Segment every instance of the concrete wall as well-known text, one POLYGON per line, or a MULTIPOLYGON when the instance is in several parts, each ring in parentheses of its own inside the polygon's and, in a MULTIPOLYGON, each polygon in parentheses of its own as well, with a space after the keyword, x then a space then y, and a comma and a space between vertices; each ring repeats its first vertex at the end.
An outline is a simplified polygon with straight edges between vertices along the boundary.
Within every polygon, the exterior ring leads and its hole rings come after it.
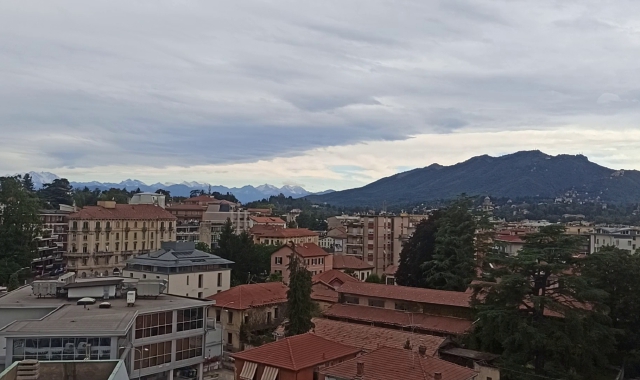
POLYGON ((140 272, 127 270, 123 271, 123 276, 128 278, 147 279, 166 279, 168 282, 166 293, 182 296, 197 297, 201 292, 203 299, 207 297, 230 288, 231 269, 222 269, 218 271, 195 272, 189 273, 168 274, 140 272), (203 286, 199 288, 198 283, 199 275, 203 275, 203 286), (218 273, 222 274, 222 286, 218 286, 218 273), (187 278, 189 279, 187 285, 187 278))
MULTIPOLYGON (((0 308, 0 329, 15 321, 19 320, 36 319, 40 319, 42 318, 57 308, 58 306, 52 307, 16 307, 18 308, 4 307, 0 308)), ((4 336, 0 336, 0 359, 4 358, 6 355, 6 339, 4 336)), ((1 365, 4 361, 5 360, 0 360, 1 365)))
MULTIPOLYGON (((96 380, 129 380, 123 361, 79 361, 75 362, 69 361, 65 362, 57 361, 48 361, 50 362, 41 361, 39 364, 39 375, 38 379, 47 380, 83 380, 87 379, 96 380)), ((18 363, 17 361, 5 372, 1 374, 0 379, 5 380, 16 380, 18 363)))
POLYGON ((474 363, 474 370, 478 371, 479 373, 477 379, 478 380, 500 380, 500 373, 499 369, 492 367, 483 366, 478 364, 479 363, 474 363))

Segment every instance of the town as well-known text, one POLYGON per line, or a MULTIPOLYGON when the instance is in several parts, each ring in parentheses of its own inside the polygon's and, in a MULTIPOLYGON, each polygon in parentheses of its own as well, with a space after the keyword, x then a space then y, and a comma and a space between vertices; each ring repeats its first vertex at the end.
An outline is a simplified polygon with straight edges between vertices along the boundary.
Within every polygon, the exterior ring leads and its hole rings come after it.
POLYGON ((598 224, 582 219, 556 224, 545 220, 508 221, 493 214, 498 208, 487 195, 478 202, 462 196, 442 207, 415 213, 376 211, 347 214, 336 210, 313 229, 298 226, 310 214, 325 206, 312 204, 304 210, 296 208, 253 207, 202 192, 174 199, 164 192, 134 192, 115 201, 103 196, 78 207, 71 188, 61 180, 36 191, 27 175, 0 179, 0 252, 2 256, 0 307, 0 366, 19 378, 56 378, 61 362, 75 363, 77 373, 102 373, 103 379, 175 379, 300 380, 431 379, 464 380, 535 379, 541 370, 558 378, 621 379, 639 368, 632 354, 637 349, 639 272, 636 237, 640 227, 598 224))

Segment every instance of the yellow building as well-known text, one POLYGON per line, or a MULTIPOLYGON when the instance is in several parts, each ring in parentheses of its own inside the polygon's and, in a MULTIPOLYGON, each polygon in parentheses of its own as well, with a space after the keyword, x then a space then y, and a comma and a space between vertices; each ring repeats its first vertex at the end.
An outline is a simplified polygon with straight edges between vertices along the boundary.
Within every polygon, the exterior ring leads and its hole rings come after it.
POLYGON ((120 275, 125 261, 140 254, 159 249, 162 241, 176 241, 176 217, 159 206, 144 204, 117 204, 113 201, 99 201, 97 206, 88 206, 68 216, 69 228, 67 250, 65 256, 68 271, 75 271, 80 278, 113 275, 120 275))

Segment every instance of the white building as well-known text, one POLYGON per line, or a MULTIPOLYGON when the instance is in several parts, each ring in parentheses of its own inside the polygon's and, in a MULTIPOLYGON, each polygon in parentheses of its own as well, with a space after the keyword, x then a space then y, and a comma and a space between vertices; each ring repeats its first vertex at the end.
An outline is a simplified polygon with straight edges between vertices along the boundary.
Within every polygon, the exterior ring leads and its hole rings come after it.
POLYGON ((167 280, 167 286, 166 293, 181 296, 202 298, 230 288, 231 266, 233 262, 212 254, 196 250, 194 242, 163 242, 160 250, 147 254, 141 255, 127 261, 123 273, 124 278, 167 280))
POLYGON ((161 194, 153 193, 138 193, 133 195, 128 204, 149 204, 159 206, 164 209, 166 206, 166 199, 165 195, 161 194))
POLYGON ((599 251, 604 247, 611 246, 629 251, 635 254, 636 249, 640 248, 640 227, 596 227, 590 237, 590 253, 594 253, 599 251))

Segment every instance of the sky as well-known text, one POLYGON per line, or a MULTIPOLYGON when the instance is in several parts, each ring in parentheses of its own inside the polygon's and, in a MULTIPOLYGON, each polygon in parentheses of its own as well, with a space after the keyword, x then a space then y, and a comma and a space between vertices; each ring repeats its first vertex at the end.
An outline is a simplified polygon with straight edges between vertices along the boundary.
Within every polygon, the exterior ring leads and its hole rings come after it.
POLYGON ((345 1, 264 0, 260 1, 96 0, 0 1, 0 174, 45 170, 76 181, 120 181, 131 177, 148 183, 194 181, 230 186, 299 184, 312 191, 357 187, 401 171, 436 163, 450 165, 480 154, 499 155, 537 148, 548 154, 585 154, 590 160, 612 168, 640 169, 640 18, 640 1, 545 0, 345 1))

